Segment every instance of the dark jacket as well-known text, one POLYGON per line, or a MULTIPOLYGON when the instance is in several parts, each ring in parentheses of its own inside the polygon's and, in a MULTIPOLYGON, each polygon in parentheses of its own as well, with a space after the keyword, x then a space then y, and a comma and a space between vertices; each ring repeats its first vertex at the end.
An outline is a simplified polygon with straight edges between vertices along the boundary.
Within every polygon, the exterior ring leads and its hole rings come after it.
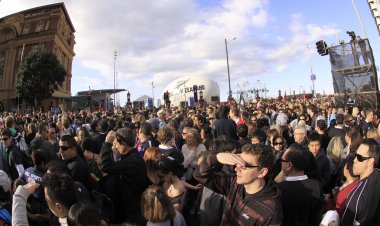
POLYGON ((330 128, 330 130, 328 132, 328 136, 331 138, 336 137, 340 137, 343 145, 345 147, 347 144, 345 140, 345 132, 342 126, 342 128, 332 127, 334 128, 330 128))
POLYGON ((340 225, 346 226, 353 225, 354 219, 362 225, 379 226, 380 224, 380 185, 380 170, 375 169, 373 173, 368 177, 360 180, 356 187, 350 192, 345 202, 346 207, 343 212, 340 225))
POLYGON ((8 170, 8 173, 6 170, 6 172, 12 181, 13 181, 19 178, 19 174, 17 170, 16 165, 23 165, 24 169, 28 168, 24 165, 23 157, 21 152, 15 143, 15 141, 12 141, 12 142, 6 150, 7 156, 7 166, 4 168, 8 170))
POLYGON ((318 171, 320 174, 320 180, 322 188, 325 194, 329 193, 328 189, 330 184, 330 172, 331 174, 330 168, 331 166, 330 161, 325 153, 326 152, 322 149, 320 149, 318 154, 315 157, 318 169, 318 171))
POLYGON ((278 186, 281 191, 281 198, 282 208, 284 213, 284 217, 283 226, 318 226, 321 222, 324 211, 325 202, 324 199, 319 181, 312 179, 308 178, 308 179, 296 181, 285 181, 278 184, 278 186))
POLYGON ((103 192, 113 201, 115 212, 115 223, 128 222, 140 224, 142 217, 141 218, 140 203, 141 195, 147 187, 149 183, 145 162, 135 149, 133 149, 125 155, 121 156, 121 160, 117 161, 114 161, 111 143, 105 142, 103 145, 100 155, 101 158, 100 169, 108 175, 101 179, 101 187, 103 188, 103 192))
POLYGON ((74 181, 76 181, 80 182, 84 185, 90 190, 92 188, 90 180, 90 171, 88 166, 84 161, 78 154, 77 156, 72 159, 64 161, 69 169, 71 175, 74 181))
POLYGON ((238 140, 237 130, 237 126, 235 122, 233 120, 225 118, 220 118, 222 119, 217 120, 215 124, 216 137, 218 137, 222 135, 225 135, 233 139, 238 140))
POLYGON ((238 185, 236 182, 236 174, 229 175, 221 172, 222 165, 217 160, 215 155, 209 155, 204 157, 201 163, 194 172, 194 178, 196 179, 207 187, 218 193, 225 195, 226 199, 224 211, 221 226, 227 225, 225 226, 243 225, 247 226, 252 225, 281 225, 282 221, 282 210, 279 190, 272 180, 268 180, 262 190, 254 194, 247 194, 243 185, 238 185))

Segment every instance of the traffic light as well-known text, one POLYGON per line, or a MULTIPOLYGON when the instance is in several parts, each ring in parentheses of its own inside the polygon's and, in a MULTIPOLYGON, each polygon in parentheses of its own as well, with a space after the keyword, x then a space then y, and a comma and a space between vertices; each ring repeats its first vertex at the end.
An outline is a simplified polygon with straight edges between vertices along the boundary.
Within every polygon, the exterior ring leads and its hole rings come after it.
POLYGON ((321 56, 328 55, 327 45, 323 40, 319 40, 321 41, 316 42, 317 50, 318 52, 321 56))

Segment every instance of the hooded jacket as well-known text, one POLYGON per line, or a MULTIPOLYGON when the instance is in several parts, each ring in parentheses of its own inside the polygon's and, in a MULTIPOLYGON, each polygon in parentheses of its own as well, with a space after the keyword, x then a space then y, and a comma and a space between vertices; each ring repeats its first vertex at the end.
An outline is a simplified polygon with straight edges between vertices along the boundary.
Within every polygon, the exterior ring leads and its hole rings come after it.
POLYGON ((246 193, 244 186, 236 184, 236 174, 228 175, 219 170, 223 167, 216 158, 216 155, 210 155, 204 157, 202 161, 194 172, 194 176, 198 181, 202 183, 207 187, 218 193, 225 195, 226 199, 221 226, 225 225, 227 226, 242 225, 246 226, 253 225, 281 225, 282 221, 282 210, 279 190, 272 180, 267 180, 263 189, 254 194, 250 194, 246 193))

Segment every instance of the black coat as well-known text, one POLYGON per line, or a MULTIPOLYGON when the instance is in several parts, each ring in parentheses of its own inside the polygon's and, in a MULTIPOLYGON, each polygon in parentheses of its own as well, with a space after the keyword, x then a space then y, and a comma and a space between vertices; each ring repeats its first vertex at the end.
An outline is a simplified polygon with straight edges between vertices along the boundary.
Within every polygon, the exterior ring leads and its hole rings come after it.
POLYGON ((217 138, 218 137, 222 135, 226 135, 226 136, 236 140, 238 140, 237 130, 237 126, 235 122, 233 120, 225 118, 222 118, 218 120, 217 121, 215 124, 215 129, 217 138))
POLYGON ((101 158, 100 169, 108 175, 101 179, 100 184, 103 190, 102 191, 113 201, 115 212, 115 223, 128 222, 133 222, 140 223, 142 218, 141 216, 140 205, 141 195, 147 187, 149 183, 145 162, 135 149, 133 149, 125 155, 121 156, 121 160, 117 161, 114 161, 111 143, 105 142, 101 150, 100 156, 101 158))

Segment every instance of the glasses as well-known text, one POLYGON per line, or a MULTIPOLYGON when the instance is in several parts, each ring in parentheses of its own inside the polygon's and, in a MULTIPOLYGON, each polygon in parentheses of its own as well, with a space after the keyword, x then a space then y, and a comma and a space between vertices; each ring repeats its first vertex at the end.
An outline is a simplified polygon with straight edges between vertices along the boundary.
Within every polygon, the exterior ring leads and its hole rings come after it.
POLYGON ((252 165, 250 164, 245 162, 244 166, 239 166, 241 169, 246 170, 261 167, 258 165, 252 165))
POLYGON ((356 159, 360 162, 362 162, 369 159, 374 158, 372 157, 365 157, 359 154, 355 154, 356 159))
POLYGON ((70 148, 73 148, 70 146, 59 146, 59 149, 62 151, 66 151, 70 148))
POLYGON ((287 160, 285 160, 281 158, 281 162, 282 162, 289 163, 287 162, 291 163, 291 161, 287 160))
POLYGON ((275 142, 272 144, 277 145, 283 145, 283 142, 275 142))
POLYGON ((0 139, 2 141, 8 141, 9 138, 8 137, 4 137, 0 139))
POLYGON ((183 132, 182 135, 187 135, 187 133, 183 132))

